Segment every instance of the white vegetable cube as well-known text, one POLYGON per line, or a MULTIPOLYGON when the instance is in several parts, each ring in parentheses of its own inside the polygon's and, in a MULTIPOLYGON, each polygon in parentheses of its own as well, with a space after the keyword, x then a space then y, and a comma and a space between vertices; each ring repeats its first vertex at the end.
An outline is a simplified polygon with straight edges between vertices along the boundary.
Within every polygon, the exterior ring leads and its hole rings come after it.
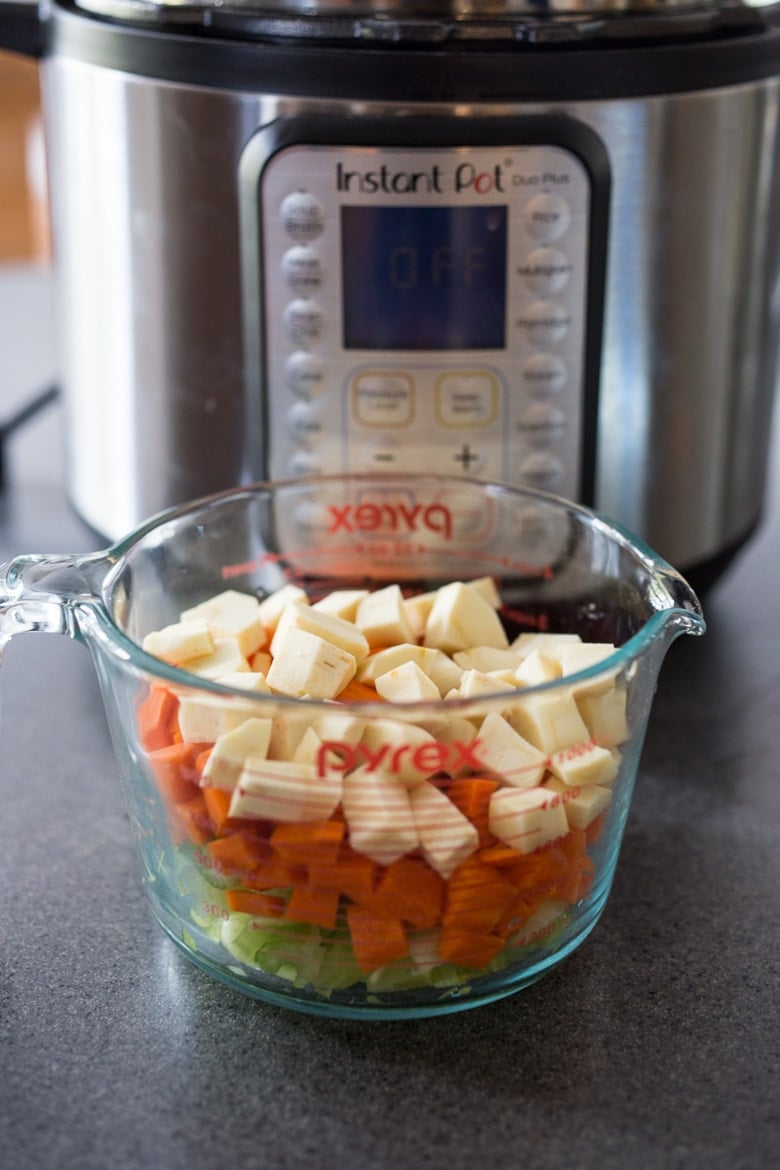
POLYGON ((616 685, 613 689, 603 694, 577 694, 577 706, 594 741, 603 747, 613 747, 626 741, 630 734, 626 712, 627 704, 627 693, 625 687, 616 685))
POLYGON ((560 796, 568 824, 572 827, 586 829, 610 803, 613 791, 608 787, 593 784, 580 788, 570 788, 558 780, 552 779, 544 786, 547 790, 560 796))
POLYGON ((491 711, 484 720, 480 729, 478 755, 485 767, 513 787, 530 788, 540 784, 546 770, 548 760, 547 755, 525 739, 497 712, 491 711))
POLYGON ((486 673, 495 670, 516 670, 522 659, 518 652, 509 648, 503 648, 487 646, 474 646, 468 649, 455 652, 452 657, 456 664, 465 669, 476 669, 486 673))
POLYGON ((494 578, 487 576, 466 581, 465 583, 468 587, 476 592, 495 609, 498 610, 501 605, 501 598, 497 587, 494 578))
POLYGON ((347 621, 354 621, 358 605, 368 594, 368 589, 359 589, 353 590, 346 589, 332 591, 314 604, 312 608, 319 612, 323 612, 347 621))
POLYGON ((439 744, 432 734, 418 725, 397 720, 380 718, 366 723, 360 746, 360 754, 370 768, 383 770, 405 785, 412 785, 420 782, 440 770, 450 754, 444 745, 439 744))
POLYGON ((369 646, 365 635, 352 623, 322 611, 315 610, 311 605, 292 602, 285 609, 280 617, 270 645, 271 653, 274 658, 279 654, 288 630, 293 629, 302 630, 317 636, 352 655, 359 662, 368 654, 369 646))
POLYGON ((391 702, 410 702, 439 700, 441 696, 437 687, 415 662, 410 661, 398 666, 376 678, 375 685, 378 694, 391 702))
POLYGON ((611 785, 617 775, 618 765, 610 750, 596 744, 592 741, 587 741, 553 753, 549 759, 549 767, 553 774, 568 787, 575 787, 595 785, 611 785))
POLYGON ((516 667, 514 674, 517 686, 522 687, 530 687, 544 684, 555 680, 561 676, 561 668, 559 662, 554 658, 540 650, 534 650, 523 659, 520 665, 516 667))
POLYGON ((315 765, 301 762, 250 758, 245 763, 232 796, 229 811, 230 817, 243 817, 293 823, 303 823, 327 819, 335 810, 341 797, 341 776, 334 773, 319 774, 315 765))
POLYGON ((581 635, 574 633, 555 633, 525 632, 517 636, 511 644, 511 648, 516 651, 523 657, 535 651, 554 656, 557 651, 562 645, 569 644, 582 643, 581 635))
POLYGON ((398 643, 409 643, 415 640, 414 632, 406 612, 400 586, 394 584, 371 592, 359 603, 354 622, 362 631, 372 648, 392 646, 398 643))
POLYGON ((397 778, 382 770, 362 767, 344 776, 342 790, 342 806, 349 833, 350 846, 356 851, 370 857, 379 864, 388 865, 418 847, 418 837, 407 788, 397 778))
POLYGON ((248 719, 256 715, 256 705, 214 696, 193 696, 181 696, 179 703, 178 717, 179 727, 183 740, 188 743, 215 743, 222 735, 235 729, 248 719))
POLYGON ((242 654, 248 657, 264 645, 266 641, 266 632, 261 618, 259 603, 255 596, 233 590, 227 590, 180 614, 181 620, 203 620, 216 638, 235 638, 239 644, 242 654))
POLYGON ((506 709, 505 714, 516 731, 541 751, 549 754, 588 740, 589 731, 580 714, 572 693, 567 690, 552 690, 529 695, 506 709))
POLYGON ((424 645, 438 648, 448 653, 476 646, 508 647, 508 640, 500 619, 493 607, 475 590, 460 582, 454 582, 438 589, 426 623, 424 638, 424 645))
POLYGON ((488 674, 476 669, 467 669, 462 676, 458 690, 460 698, 473 698, 486 695, 502 693, 514 693, 516 689, 513 683, 508 681, 502 672, 488 674))
POLYGON ((449 656, 439 649, 433 651, 435 657, 431 663, 426 665, 426 672, 438 688, 441 695, 445 695, 451 690, 459 687, 463 672, 462 668, 455 663, 449 656))
POLYGON ((293 602, 308 604, 308 598, 304 589, 293 584, 286 584, 263 599, 259 604, 260 618, 266 630, 271 632, 275 631, 278 622, 287 605, 293 602))
POLYGON ((402 603, 405 615, 413 634, 413 640, 418 641, 423 637, 427 620, 435 598, 435 590, 405 598, 402 603))
POLYGON ((355 675, 357 664, 354 656, 317 635, 296 627, 289 627, 284 633, 284 637, 276 644, 275 655, 267 674, 267 680, 273 691, 293 696, 330 699, 335 697, 355 675))
POLYGON ((522 789, 518 788, 502 787, 492 794, 489 807, 489 830, 502 841, 524 854, 531 853, 542 846, 563 836, 568 832, 569 826, 563 802, 558 795, 540 787, 522 789))
POLYGON ((292 758, 306 731, 311 726, 311 716, 306 713, 295 710, 281 712, 273 716, 271 738, 268 751, 268 757, 275 759, 288 759, 292 758))
POLYGON ((238 640, 234 638, 215 638, 213 649, 209 654, 188 661, 187 668, 190 672, 204 678, 215 680, 221 676, 230 673, 249 671, 249 665, 240 647, 238 640))
MULTIPOLYGON (((582 643, 576 644, 564 644, 558 648, 556 655, 564 677, 596 666, 615 653, 615 646, 610 643, 582 643)), ((617 671, 613 669, 604 672, 585 682, 577 683, 574 689, 577 697, 581 695, 596 695, 606 693, 612 689, 617 671)))
POLYGON ((337 709, 334 713, 319 717, 313 724, 314 729, 322 741, 335 741, 353 746, 361 740, 365 726, 365 721, 349 714, 341 714, 337 709))
POLYGON ((418 970, 428 972, 441 965, 443 961, 440 956, 439 949, 439 943, 442 927, 436 926, 423 930, 409 931, 407 937, 410 957, 418 970))
POLYGON ((479 844, 479 831, 442 791, 431 783, 423 782, 410 790, 409 796, 420 845, 425 859, 446 880, 462 862, 476 850, 479 844))
POLYGON ((229 790, 233 790, 248 757, 261 758, 267 754, 271 732, 271 719, 251 717, 234 729, 221 735, 216 741, 204 768, 203 775, 203 785, 229 790))
POLYGON ((201 620, 174 623, 159 630, 148 633, 143 639, 142 648, 150 654, 172 665, 177 666, 211 653, 214 648, 214 639, 206 623, 201 620))
POLYGON ((270 653, 266 650, 257 650, 248 660, 250 672, 261 673, 266 676, 272 660, 270 653))
POLYGON ((430 675, 430 670, 437 661, 438 652, 434 649, 420 646, 414 643, 402 643, 379 650, 369 656, 360 664, 357 677, 360 681, 373 682, 381 675, 408 662, 414 662, 425 674, 430 675))

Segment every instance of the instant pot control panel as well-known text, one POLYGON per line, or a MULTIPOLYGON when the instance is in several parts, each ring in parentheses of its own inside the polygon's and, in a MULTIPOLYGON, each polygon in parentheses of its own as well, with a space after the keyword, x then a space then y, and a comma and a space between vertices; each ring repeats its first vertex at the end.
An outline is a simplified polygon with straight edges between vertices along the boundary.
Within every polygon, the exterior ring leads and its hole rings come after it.
POLYGON ((604 149, 590 130, 565 118, 484 119, 463 131, 452 121, 411 120, 405 135, 356 119, 361 134, 314 119, 292 119, 258 133, 244 152, 241 174, 250 475, 257 479, 363 470, 455 472, 537 486, 589 502, 592 493, 609 177, 604 149))

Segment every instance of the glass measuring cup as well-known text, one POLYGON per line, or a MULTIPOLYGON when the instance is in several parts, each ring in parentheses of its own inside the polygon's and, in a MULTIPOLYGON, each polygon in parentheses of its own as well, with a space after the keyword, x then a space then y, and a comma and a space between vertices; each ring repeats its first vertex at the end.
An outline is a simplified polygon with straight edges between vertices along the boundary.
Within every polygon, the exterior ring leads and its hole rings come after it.
MULTIPOLYGON (((677 635, 705 631, 699 603, 686 582, 641 542, 592 512, 543 493, 450 477, 354 475, 243 488, 164 513, 106 551, 83 556, 21 556, 0 569, 0 647, 18 631, 62 632, 87 643, 96 666, 152 910, 167 933, 198 966, 229 985, 266 1001, 324 1015, 378 1018, 432 1015, 499 999, 535 981, 583 942, 602 912, 612 882, 659 667, 677 635), (263 599, 262 620, 239 648, 240 660, 215 666, 211 646, 177 666, 160 658, 160 632, 194 619, 190 611, 227 592, 263 599), (331 689, 319 688, 321 673, 288 634, 274 641, 281 624, 332 645, 345 672, 331 689)), ((208 636, 235 647, 213 621, 208 636)))

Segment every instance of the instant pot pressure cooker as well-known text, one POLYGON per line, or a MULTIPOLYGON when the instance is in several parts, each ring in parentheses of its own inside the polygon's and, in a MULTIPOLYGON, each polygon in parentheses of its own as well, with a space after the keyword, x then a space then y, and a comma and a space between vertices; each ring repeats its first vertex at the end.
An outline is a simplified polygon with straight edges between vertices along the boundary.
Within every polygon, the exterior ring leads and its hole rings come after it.
POLYGON ((0 3, 0 42, 41 58, 71 494, 76 509, 99 532, 114 537, 163 506, 249 480, 363 469, 449 471, 540 486, 588 503, 632 528, 700 583, 716 574, 756 526, 762 509, 778 338, 780 4, 679 0, 215 0, 198 4, 169 0, 54 0, 40 8, 0 3))

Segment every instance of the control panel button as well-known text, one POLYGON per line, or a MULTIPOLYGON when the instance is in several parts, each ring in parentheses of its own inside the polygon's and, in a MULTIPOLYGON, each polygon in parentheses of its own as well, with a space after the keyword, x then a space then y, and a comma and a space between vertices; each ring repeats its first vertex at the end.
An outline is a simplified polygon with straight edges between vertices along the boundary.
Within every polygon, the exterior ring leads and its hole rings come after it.
POLYGON ((558 487, 564 476, 564 467, 561 461, 550 452, 532 452, 521 460, 518 469, 521 480, 528 485, 542 490, 553 491, 558 487))
POLYGON ((523 361, 521 372, 523 381, 529 392, 535 397, 544 397, 559 393, 566 383, 568 371, 565 361, 557 354, 542 351, 529 354, 523 361))
POLYGON ((323 431, 323 423, 319 411, 306 403, 297 403, 290 410, 288 414, 288 423, 291 436, 297 441, 305 444, 320 437, 323 431))
POLYGON ((541 242, 548 242, 560 239, 568 230, 571 223, 571 210, 568 203, 558 194, 543 192, 532 197, 524 207, 524 220, 526 229, 533 238, 541 242))
POLYGON ((296 299, 286 306, 284 312, 284 321, 289 339, 296 345, 301 346, 312 345, 319 341, 322 335, 324 322, 324 315, 322 309, 316 302, 304 299, 296 299))
POLYGON ((409 375, 397 372, 372 371, 358 374, 353 383, 353 410, 355 420, 365 426, 406 426, 411 422, 414 414, 414 383, 409 375))
POLYGON ((309 401, 318 396, 322 391, 324 384, 324 362, 320 356, 309 351, 303 350, 298 350, 290 354, 285 363, 285 373, 286 383, 289 389, 300 398, 309 401))
POLYGON ((487 426, 495 421, 499 407, 500 389, 497 377, 489 371, 456 371, 440 375, 435 384, 436 414, 439 422, 446 427, 472 427, 487 426))
POLYGON ((526 310, 523 316, 517 319, 517 326, 529 343, 539 347, 553 346, 562 342, 568 333, 571 323, 571 316, 564 306, 552 301, 537 301, 526 310))
POLYGON ((301 477, 319 475, 323 474, 325 470, 323 460, 318 452, 302 450, 293 454, 290 460, 290 472, 292 476, 301 477))
POLYGON ((322 259, 316 250, 305 245, 296 245, 286 251, 282 259, 282 271, 288 287, 295 293, 303 296, 312 294, 318 291, 322 284, 322 259))
POLYGON ((321 235, 325 224, 325 211, 323 205, 315 195, 304 191, 296 191, 286 195, 281 204, 280 215, 284 231, 291 240, 300 243, 310 242, 321 235))
POLYGON ((558 407, 550 403, 540 402, 534 402, 522 414, 517 425, 520 432, 530 441, 539 446, 550 445, 560 438, 566 427, 566 416, 558 407))
POLYGON ((538 295, 547 297, 558 293, 566 286, 573 272, 573 263, 562 251, 551 247, 541 247, 535 249, 526 256, 517 267, 517 271, 529 289, 538 295))

